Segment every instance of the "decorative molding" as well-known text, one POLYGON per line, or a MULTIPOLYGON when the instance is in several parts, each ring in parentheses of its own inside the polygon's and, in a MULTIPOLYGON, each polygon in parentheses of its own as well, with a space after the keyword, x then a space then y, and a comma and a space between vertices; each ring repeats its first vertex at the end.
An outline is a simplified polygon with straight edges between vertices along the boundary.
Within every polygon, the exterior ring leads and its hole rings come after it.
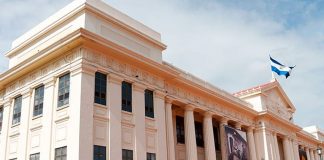
POLYGON ((141 82, 142 83, 146 83, 154 86, 161 89, 164 89, 164 80, 156 75, 153 74, 141 69, 137 67, 121 61, 106 54, 98 52, 88 48, 84 48, 84 59, 89 62, 104 68, 113 73, 122 75, 141 82))
POLYGON ((74 62, 78 59, 81 58, 81 54, 79 51, 80 47, 72 50, 57 58, 51 62, 27 74, 21 78, 7 85, 9 87, 6 87, 4 92, 4 97, 8 96, 12 94, 17 91, 29 86, 31 84, 47 76, 52 74, 61 69, 65 67, 68 67, 74 62))

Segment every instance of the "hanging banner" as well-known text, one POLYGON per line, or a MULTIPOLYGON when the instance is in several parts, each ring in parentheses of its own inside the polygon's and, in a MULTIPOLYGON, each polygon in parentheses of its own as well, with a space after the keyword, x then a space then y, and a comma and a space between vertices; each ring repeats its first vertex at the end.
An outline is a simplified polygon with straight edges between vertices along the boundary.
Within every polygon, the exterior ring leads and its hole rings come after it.
POLYGON ((240 130, 238 130, 226 125, 225 128, 225 133, 227 144, 227 154, 228 160, 249 160, 249 155, 247 139, 246 132, 244 132, 240 130))
POLYGON ((305 151, 301 149, 299 149, 299 154, 300 160, 307 160, 307 155, 306 151, 305 151))

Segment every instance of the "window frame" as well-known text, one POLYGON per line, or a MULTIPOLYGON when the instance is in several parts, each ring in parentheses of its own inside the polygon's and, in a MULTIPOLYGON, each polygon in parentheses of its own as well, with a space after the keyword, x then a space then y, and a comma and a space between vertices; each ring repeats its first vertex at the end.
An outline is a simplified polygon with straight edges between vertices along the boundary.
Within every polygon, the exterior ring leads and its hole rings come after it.
POLYGON ((122 83, 122 110, 128 112, 132 113, 132 84, 128 82, 124 81, 122 83))
POLYGON ((44 95, 45 89, 44 85, 42 85, 38 86, 38 87, 33 90, 35 90, 34 93, 34 98, 33 113, 33 117, 40 116, 43 114, 44 99, 44 95), (40 91, 38 90, 41 89, 40 91), (38 96, 40 97, 37 97, 38 96), (40 101, 42 102, 39 102, 40 101), (39 103, 36 103, 37 102, 39 103))
POLYGON ((57 94, 58 92, 57 99, 57 108, 60 108, 69 104, 70 92, 70 73, 67 73, 59 77, 58 86, 58 90, 57 94), (60 99, 61 97, 62 95, 62 99, 60 99))
POLYGON ((95 75, 95 81, 94 98, 94 103, 100 104, 102 105, 106 105, 107 103, 107 75, 103 73, 99 72, 96 72, 95 75))
POLYGON ((15 97, 13 109, 12 121, 12 125, 14 126, 20 124, 21 119, 21 115, 22 101, 22 95, 18 95, 20 96, 15 97))
POLYGON ((147 160, 156 160, 156 153, 153 153, 147 152, 147 160))
POLYGON ((61 159, 65 157, 66 160, 67 158, 67 146, 65 146, 56 148, 55 147, 54 160, 58 160, 56 159, 59 158, 61 159), (60 153, 58 156, 57 152, 60 151, 60 153), (65 155, 64 152, 61 151, 64 151, 65 149, 65 155))
POLYGON ((221 150, 220 137, 219 138, 220 134, 219 131, 220 133, 219 127, 215 126, 213 126, 213 132, 214 140, 215 148, 218 152, 219 151, 221 150))
POLYGON ((178 116, 176 116, 176 133, 177 143, 181 144, 185 144, 185 134, 184 121, 184 117, 178 116))
POLYGON ((106 160, 106 146, 104 146, 94 145, 93 152, 93 160, 106 160), (102 158, 101 158, 97 156, 101 156, 102 154, 102 158), (96 152, 97 151, 99 152, 96 152))
POLYGON ((196 143, 198 147, 204 147, 204 143, 203 130, 203 124, 201 122, 195 121, 195 131, 196 139, 196 143))
POLYGON ((146 89, 144 95, 145 93, 145 116, 147 117, 154 118, 154 92, 152 90, 146 89))
POLYGON ((39 153, 30 154, 30 156, 29 160, 40 160, 40 153, 38 152, 39 153))
POLYGON ((123 149, 122 150, 122 160, 133 160, 133 150, 123 149))

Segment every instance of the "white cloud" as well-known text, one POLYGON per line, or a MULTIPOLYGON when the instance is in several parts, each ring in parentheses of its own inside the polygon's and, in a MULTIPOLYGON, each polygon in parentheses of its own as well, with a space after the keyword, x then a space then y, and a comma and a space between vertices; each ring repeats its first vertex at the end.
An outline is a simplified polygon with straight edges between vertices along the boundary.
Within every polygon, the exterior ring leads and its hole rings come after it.
MULTIPOLYGON (((164 59, 185 70, 205 79, 219 87, 232 92, 270 81, 271 75, 268 57, 270 50, 272 56, 286 64, 298 66, 293 70, 293 74, 287 81, 282 77, 278 78, 288 95, 296 106, 297 110, 295 121, 302 126, 317 124, 323 128, 324 101, 320 99, 324 96, 324 80, 323 73, 324 65, 323 61, 324 57, 322 52, 323 48, 324 33, 321 29, 324 23, 320 18, 311 16, 319 9, 315 4, 280 2, 276 3, 260 2, 249 5, 243 4, 237 4, 215 1, 200 1, 192 0, 182 1, 166 0, 162 1, 154 0, 143 0, 139 1, 127 0, 105 0, 111 5, 161 33, 163 41, 168 45, 168 49, 164 52, 164 59)), ((67 0, 60 1, 37 1, 42 7, 25 3, 20 1, 18 5, 11 5, 17 1, 7 1, 8 6, 17 8, 0 12, 8 12, 0 17, 1 32, 0 45, 5 45, 7 51, 10 42, 17 36, 48 16, 53 10, 57 10, 67 3, 67 0), (24 14, 29 15, 24 17, 26 25, 19 23, 12 23, 12 21, 21 19, 24 14), (4 25, 10 32, 2 30, 3 22, 8 23, 4 25)), ((2 65, 4 57, 0 57, 2 65)))

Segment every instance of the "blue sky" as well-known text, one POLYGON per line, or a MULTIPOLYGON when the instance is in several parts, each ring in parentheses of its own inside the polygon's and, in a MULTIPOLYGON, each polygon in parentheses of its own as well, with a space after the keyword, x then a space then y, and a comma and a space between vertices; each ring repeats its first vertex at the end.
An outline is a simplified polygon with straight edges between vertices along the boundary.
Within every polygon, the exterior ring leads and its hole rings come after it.
MULTIPOLYGON (((289 65, 296 65, 291 77, 287 80, 283 77, 276 77, 297 109, 294 120, 298 125, 305 126, 316 124, 324 129, 324 41, 324 1, 313 1, 281 0, 277 1, 267 0, 261 1, 205 0, 106 0, 107 3, 161 33, 163 42, 168 45, 168 49, 163 53, 163 59, 212 83, 218 87, 233 92, 267 82, 271 79, 269 54, 282 63, 289 65)), ((4 55, 10 48, 11 42, 16 38, 70 2, 70 0, 0 0, 0 72, 6 71, 8 63, 4 55)))

